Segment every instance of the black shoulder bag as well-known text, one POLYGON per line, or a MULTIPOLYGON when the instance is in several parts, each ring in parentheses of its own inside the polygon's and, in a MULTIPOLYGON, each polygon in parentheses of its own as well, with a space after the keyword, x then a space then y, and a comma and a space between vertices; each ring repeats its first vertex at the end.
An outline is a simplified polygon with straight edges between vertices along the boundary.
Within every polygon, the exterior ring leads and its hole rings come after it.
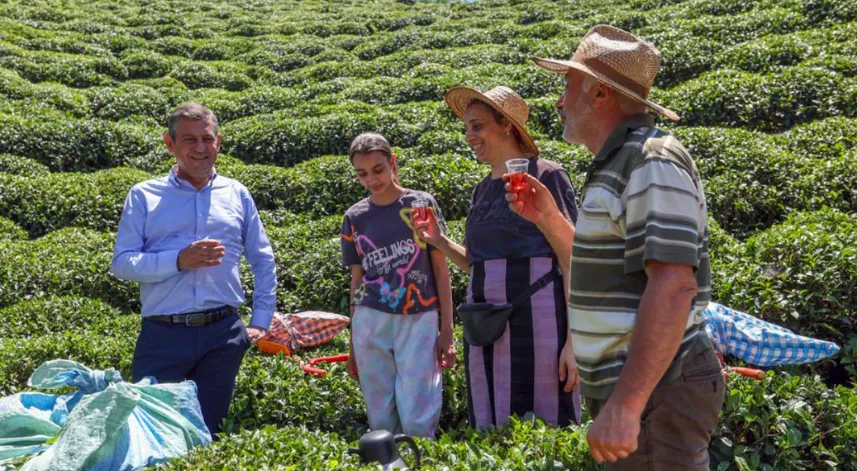
POLYGON ((533 284, 526 290, 515 297, 511 303, 496 305, 488 302, 466 303, 459 305, 457 310, 462 321, 465 339, 470 345, 482 347, 492 344, 503 335, 507 322, 515 308, 519 306, 541 289, 562 276, 561 270, 557 268, 550 271, 533 284))

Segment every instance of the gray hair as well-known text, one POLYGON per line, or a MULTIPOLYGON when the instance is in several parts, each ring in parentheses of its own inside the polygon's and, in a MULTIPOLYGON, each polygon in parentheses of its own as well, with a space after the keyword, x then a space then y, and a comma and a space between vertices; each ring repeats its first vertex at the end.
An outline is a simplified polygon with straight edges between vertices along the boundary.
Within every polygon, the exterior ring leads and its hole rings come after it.
POLYGON ((176 139, 176 129, 180 120, 203 121, 210 121, 214 124, 216 133, 219 134, 219 126, 218 121, 214 113, 206 107, 198 103, 187 103, 180 106, 171 112, 168 122, 168 131, 172 139, 176 139))

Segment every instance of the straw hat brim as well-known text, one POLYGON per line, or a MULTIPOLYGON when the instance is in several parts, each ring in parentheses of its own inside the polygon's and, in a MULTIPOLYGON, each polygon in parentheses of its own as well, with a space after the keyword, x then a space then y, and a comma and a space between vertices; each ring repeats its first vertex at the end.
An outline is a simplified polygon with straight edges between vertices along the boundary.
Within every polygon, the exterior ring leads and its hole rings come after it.
POLYGON ((522 151, 526 157, 534 157, 540 155, 540 150, 524 125, 515 118, 504 111, 497 103, 494 99, 475 89, 467 87, 456 87, 449 90, 445 95, 445 101, 454 114, 462 119, 465 110, 470 103, 475 100, 479 100, 484 102, 503 115, 514 127, 518 132, 521 138, 522 151))
POLYGON ((573 61, 568 61, 540 58, 532 58, 536 65, 550 71, 558 73, 566 73, 569 69, 573 68, 591 76, 629 97, 642 103, 657 113, 677 122, 680 118, 674 111, 653 102, 645 98, 612 80, 608 77, 593 70, 581 63, 573 61))

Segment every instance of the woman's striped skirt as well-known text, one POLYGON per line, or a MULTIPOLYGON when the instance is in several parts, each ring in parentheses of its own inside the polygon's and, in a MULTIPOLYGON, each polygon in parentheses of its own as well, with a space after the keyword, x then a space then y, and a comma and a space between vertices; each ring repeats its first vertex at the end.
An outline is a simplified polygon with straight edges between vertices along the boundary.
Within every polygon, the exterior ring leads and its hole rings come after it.
MULTIPOLYGON (((559 356, 568 334, 568 323, 565 296, 560 277, 530 297, 529 302, 515 309, 502 336, 492 345, 484 347, 471 346, 465 342, 465 354, 470 422, 473 427, 503 426, 513 413, 522 417, 529 412, 548 423, 559 425, 569 425, 580 421, 580 390, 564 393, 558 375, 559 356)), ((489 302, 495 304, 504 304, 512 300, 549 271, 558 269, 556 260, 548 257, 510 260, 504 259, 473 262, 468 290, 468 302, 489 302)))

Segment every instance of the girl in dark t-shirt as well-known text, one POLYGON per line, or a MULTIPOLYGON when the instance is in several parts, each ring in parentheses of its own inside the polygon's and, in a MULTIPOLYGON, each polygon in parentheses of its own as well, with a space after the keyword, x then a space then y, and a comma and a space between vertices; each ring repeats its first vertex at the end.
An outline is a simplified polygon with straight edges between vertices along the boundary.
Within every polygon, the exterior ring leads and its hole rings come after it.
POLYGON ((423 216, 437 221, 439 228, 444 228, 442 214, 434 198, 427 193, 403 188, 398 184, 394 154, 387 140, 379 134, 365 133, 354 139, 349 149, 349 156, 361 184, 370 192, 370 196, 351 206, 344 216, 341 235, 343 264, 351 267, 352 334, 349 373, 360 381, 371 430, 385 429, 395 434, 402 433, 414 436, 433 437, 440 417, 442 402, 441 368, 451 367, 456 359, 452 335, 452 305, 449 272, 444 255, 428 246, 417 237, 410 221, 410 213, 421 203, 431 207, 423 216), (438 334, 438 315, 442 317, 438 334))
POLYGON ((577 389, 577 368, 571 346, 566 313, 566 291, 562 277, 557 275, 560 265, 548 241, 536 226, 511 212, 505 199, 506 193, 502 176, 507 173, 506 163, 512 159, 525 158, 529 160, 528 172, 548 187, 562 213, 573 223, 577 215, 574 192, 567 173, 559 164, 538 157, 539 149, 525 128, 529 109, 522 98, 510 88, 500 86, 484 93, 471 88, 459 87, 446 92, 446 102, 465 125, 465 138, 479 161, 490 165, 492 171, 475 187, 466 221, 464 247, 447 238, 436 224, 414 222, 420 238, 437 247, 459 267, 470 272, 467 303, 488 303, 499 305, 510 303, 547 275, 553 280, 514 308, 501 337, 485 347, 472 345, 465 341, 465 357, 470 423, 476 427, 503 426, 514 413, 520 416, 531 413, 549 423, 565 425, 580 421, 580 395, 577 389))

